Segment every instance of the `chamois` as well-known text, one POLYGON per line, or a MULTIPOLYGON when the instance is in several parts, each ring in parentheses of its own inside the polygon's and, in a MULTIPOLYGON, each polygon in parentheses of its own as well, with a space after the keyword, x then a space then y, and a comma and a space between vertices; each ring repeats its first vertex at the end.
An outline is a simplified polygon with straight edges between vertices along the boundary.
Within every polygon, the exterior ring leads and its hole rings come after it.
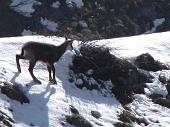
POLYGON ((21 68, 20 66, 19 59, 22 59, 29 60, 29 67, 28 69, 30 74, 34 81, 41 84, 41 82, 37 79, 33 73, 33 70, 35 65, 37 61, 41 61, 45 63, 46 63, 48 72, 49 72, 49 81, 53 84, 57 84, 56 80, 55 79, 55 68, 53 64, 58 61, 63 54, 64 54, 67 49, 70 50, 72 50, 73 49, 72 44, 73 40, 69 39, 66 38, 64 43, 60 44, 62 45, 57 46, 50 44, 45 43, 33 42, 32 41, 28 42, 23 45, 21 50, 21 54, 17 54, 16 57, 16 61, 18 72, 21 72, 21 68), (53 73, 53 79, 51 76, 51 70, 53 73))

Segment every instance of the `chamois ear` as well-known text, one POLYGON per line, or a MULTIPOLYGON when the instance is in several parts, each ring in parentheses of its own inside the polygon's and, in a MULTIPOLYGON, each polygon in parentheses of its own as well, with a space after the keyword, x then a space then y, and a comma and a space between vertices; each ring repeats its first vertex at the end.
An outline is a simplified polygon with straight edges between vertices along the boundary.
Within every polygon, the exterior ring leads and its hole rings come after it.
POLYGON ((69 43, 73 41, 74 40, 70 39, 66 36, 65 37, 65 42, 69 43))
POLYGON ((66 37, 65 35, 65 41, 69 40, 68 39, 67 35, 66 37))

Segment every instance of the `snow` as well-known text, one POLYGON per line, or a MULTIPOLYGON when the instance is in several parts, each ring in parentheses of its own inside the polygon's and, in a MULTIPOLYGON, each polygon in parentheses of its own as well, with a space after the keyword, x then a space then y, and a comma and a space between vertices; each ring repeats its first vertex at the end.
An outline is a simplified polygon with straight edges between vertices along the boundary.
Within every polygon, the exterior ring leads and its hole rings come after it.
POLYGON ((53 1, 52 7, 55 8, 59 8, 60 4, 60 2, 58 1, 54 2, 53 1))
POLYGON ((31 17, 33 15, 31 15, 35 10, 33 7, 33 5, 37 5, 36 4, 40 5, 41 3, 35 0, 12 0, 12 4, 11 2, 10 7, 14 9, 15 11, 20 13, 27 17, 31 17))
POLYGON ((0 94, 0 108, 4 109, 7 114, 12 117, 15 121, 14 127, 30 127, 30 123, 38 127, 59 127, 63 126, 60 121, 65 121, 65 115, 71 114, 69 107, 71 105, 78 109, 81 114, 95 126, 100 126, 95 124, 96 122, 100 123, 104 126, 112 126, 112 123, 117 122, 117 114, 122 107, 114 97, 104 97, 98 93, 94 93, 87 90, 81 90, 75 87, 75 85, 68 82, 68 67, 71 63, 72 57, 75 54, 69 51, 65 53, 61 60, 55 64, 56 70, 57 70, 56 75, 57 85, 53 85, 48 82, 48 74, 45 66, 39 62, 36 66, 34 72, 38 79, 40 79, 42 83, 41 85, 34 83, 31 78, 28 71, 28 61, 20 60, 22 73, 21 74, 15 73, 17 72, 15 60, 15 54, 20 53, 21 47, 25 42, 35 40, 43 43, 46 42, 57 45, 61 44, 64 40, 64 38, 51 37, 35 36, 26 36, 22 37, 4 38, 0 39, 0 53, 1 51, 0 58, 0 73, 2 78, 0 80, 1 83, 6 81, 18 84, 19 86, 27 96, 30 100, 30 104, 23 104, 23 105, 16 101, 8 99, 4 94, 0 94), (90 115, 91 110, 99 111, 102 115, 101 119, 97 120, 90 115), (6 107, 12 108, 13 112, 8 111, 6 107))
POLYGON ((82 85, 83 83, 82 79, 77 79, 76 82, 77 85, 82 85))
POLYGON ((156 19, 153 21, 153 25, 154 25, 152 29, 146 32, 147 33, 151 33, 155 32, 157 27, 161 25, 165 20, 165 18, 159 18, 161 19, 156 19))
MULTIPOLYGON (((69 4, 75 3, 75 5, 79 8, 80 8, 84 5, 82 1, 83 0, 66 0, 66 3, 69 4)), ((60 2, 58 1, 54 2, 53 1, 52 7, 57 8, 59 8, 60 4, 60 2)))
MULTIPOLYGON (((23 44, 28 41, 36 41, 44 43, 48 43, 58 45, 64 42, 64 38, 61 38, 53 36, 49 37, 39 36, 25 36, 21 37, 0 38, 0 84, 5 81, 11 82, 17 84, 23 91, 30 100, 30 104, 21 104, 15 100, 11 100, 6 96, 0 93, 0 110, 6 113, 15 120, 14 127, 31 127, 31 123, 37 127, 65 127, 72 126, 65 122, 65 116, 72 114, 69 108, 71 104, 73 106, 95 127, 99 127, 98 122, 105 127, 112 127, 114 123, 118 122, 118 116, 124 109, 114 96, 103 97, 101 93, 94 90, 90 91, 86 89, 79 89, 72 83, 68 82, 69 66, 72 62, 72 57, 76 53, 69 51, 67 51, 60 60, 55 64, 57 85, 53 85, 48 82, 48 73, 44 64, 37 62, 34 72, 37 77, 42 83, 41 85, 34 83, 28 71, 28 61, 20 60, 22 73, 18 74, 17 72, 15 60, 15 55, 19 53, 23 44), (96 119, 90 115, 92 110, 100 112, 103 117, 96 119), (9 111, 8 108, 12 109, 13 112, 9 111), (61 124, 65 123, 65 125, 61 124)), ((163 33, 159 33, 136 36, 102 40, 95 40, 93 42, 99 45, 104 45, 114 49, 112 53, 122 58, 125 58, 131 60, 138 55, 148 52, 156 59, 166 64, 170 64, 170 53, 169 49, 170 41, 170 32, 165 32, 163 33)), ((162 73, 169 77, 170 75, 170 71, 162 70, 164 71, 150 72, 156 77, 153 83, 147 83, 147 87, 145 90, 146 94, 135 94, 135 99, 132 103, 127 105, 133 112, 138 117, 144 118, 149 123, 148 127, 166 127, 170 126, 170 109, 161 106, 153 103, 151 99, 147 96, 153 93, 158 93, 166 96, 167 92, 164 85, 157 80, 157 77, 162 73)), ((79 50, 79 41, 74 41, 73 45, 76 50, 79 50)), ((143 124, 140 125, 134 124, 135 127, 144 126, 143 124)), ((111 81, 107 81, 106 84, 111 84, 111 81)), ((91 74, 93 70, 89 70, 88 73, 91 74)), ((78 85, 82 83, 81 81, 77 81, 78 85)), ((95 82, 92 78, 90 82, 95 82)))
POLYGON ((36 35, 36 32, 33 32, 29 30, 24 29, 22 33, 20 34, 23 36, 32 35, 36 35))
POLYGON ((155 27, 157 27, 161 25, 165 20, 165 18, 161 18, 159 19, 155 19, 153 22, 155 27))
POLYGON ((21 34, 23 36, 28 35, 32 35, 32 31, 28 30, 25 30, 25 28, 21 34))
POLYGON ((41 21, 40 21, 42 25, 46 26, 47 28, 48 29, 54 32, 58 31, 57 30, 56 27, 57 29, 58 25, 57 23, 52 21, 45 18, 46 19, 41 18, 41 21))
POLYGON ((155 104, 146 96, 144 95, 136 95, 135 98, 135 102, 134 100, 130 106, 129 106, 133 112, 134 111, 137 114, 141 116, 143 118, 149 123, 149 127, 156 127, 160 126, 162 127, 166 127, 170 126, 170 121, 169 123, 170 118, 170 114, 169 116, 170 110, 168 108, 160 106, 161 105, 155 104), (156 122, 159 121, 159 123, 156 122))
POLYGON ((88 26, 86 22, 87 21, 81 20, 79 22, 80 26, 84 27, 85 28, 89 27, 88 26))
POLYGON ((76 4, 78 8, 80 8, 84 5, 82 1, 83 0, 66 0, 67 5, 68 4, 71 3, 75 3, 76 4))

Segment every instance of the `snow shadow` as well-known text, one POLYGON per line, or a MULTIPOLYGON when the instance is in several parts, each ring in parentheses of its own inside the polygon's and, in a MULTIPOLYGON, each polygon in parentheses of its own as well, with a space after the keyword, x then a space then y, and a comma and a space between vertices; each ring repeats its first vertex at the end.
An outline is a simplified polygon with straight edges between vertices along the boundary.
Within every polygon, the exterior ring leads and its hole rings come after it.
POLYGON ((47 103, 48 103, 51 96, 52 95, 56 92, 56 90, 52 85, 48 84, 44 87, 44 83, 43 85, 43 89, 41 91, 40 85, 35 85, 34 81, 24 85, 22 84, 16 83, 15 80, 19 75, 20 73, 17 72, 12 78, 11 81, 13 83, 22 90, 23 90, 23 93, 29 98, 30 102, 29 104, 26 103, 22 104, 18 103, 20 102, 10 102, 11 107, 13 111, 13 116, 15 120, 16 124, 22 124, 24 123, 32 126, 49 127, 49 118, 48 113, 49 111, 47 103), (35 89, 34 92, 30 92, 30 89, 35 89), (36 87, 37 88, 32 88, 32 87, 36 87))

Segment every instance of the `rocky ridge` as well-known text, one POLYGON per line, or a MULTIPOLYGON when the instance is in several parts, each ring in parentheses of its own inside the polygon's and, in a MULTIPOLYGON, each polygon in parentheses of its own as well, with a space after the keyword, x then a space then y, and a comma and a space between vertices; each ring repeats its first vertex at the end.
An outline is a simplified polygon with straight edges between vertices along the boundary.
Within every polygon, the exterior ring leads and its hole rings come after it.
POLYGON ((51 35, 64 36, 66 35, 76 39, 84 41, 97 39, 110 38, 135 35, 146 33, 165 31, 169 30, 170 23, 169 25, 170 16, 168 12, 170 11, 170 2, 167 0, 113 0, 91 0, 93 1, 86 0, 82 0, 82 6, 80 7, 74 2, 69 2, 65 0, 52 0, 46 1, 40 0, 34 1, 33 6, 34 11, 29 15, 31 16, 26 16, 23 14, 15 11, 14 7, 15 8, 20 5, 26 3, 19 3, 15 5, 11 6, 11 0, 1 0, 0 5, 0 19, 1 17, 0 28, 1 28, 0 35, 1 37, 8 36, 20 36, 24 30, 30 31, 30 34, 51 35), (42 21, 51 21, 56 24, 56 28, 48 29, 46 25, 43 25, 42 21), (57 7, 52 6, 57 2, 57 7))

